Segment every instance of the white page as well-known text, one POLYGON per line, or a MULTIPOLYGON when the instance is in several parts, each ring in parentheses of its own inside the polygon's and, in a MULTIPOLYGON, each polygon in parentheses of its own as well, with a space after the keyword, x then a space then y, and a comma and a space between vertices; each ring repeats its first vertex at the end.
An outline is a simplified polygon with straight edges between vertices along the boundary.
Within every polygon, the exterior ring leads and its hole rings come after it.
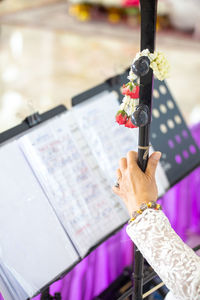
POLYGON ((138 129, 132 130, 118 125, 115 121, 115 116, 119 105, 115 93, 104 92, 74 107, 74 111, 78 124, 90 147, 93 154, 97 160, 101 168, 110 179, 110 184, 114 184, 116 180, 116 170, 118 167, 119 158, 126 156, 128 151, 137 149, 137 139, 138 129))
MULTIPOLYGON (((81 130, 87 141, 93 154, 96 158, 101 168, 108 176, 111 185, 113 185, 116 180, 116 170, 118 167, 119 158, 126 157, 127 152, 131 150, 137 151, 138 147, 138 129, 132 129, 121 126, 115 122, 115 115, 119 108, 119 104, 117 98, 117 93, 105 91, 92 98, 77 105, 73 108, 76 118, 81 130)), ((156 175, 159 196, 161 196, 169 186, 169 182, 159 162, 156 175)))
POLYGON ((17 280, 15 276, 16 275, 14 270, 10 271, 9 269, 1 259, 0 260, 0 290, 5 300, 26 300, 29 296, 24 290, 17 280))
POLYGON ((71 244, 40 186, 17 144, 17 142, 12 142, 0 148, 0 188, 1 192, 0 203, 0 255, 1 259, 9 269, 9 270, 29 296, 33 296, 39 290, 78 260, 78 256, 75 250, 71 244))
POLYGON ((120 200, 111 192, 111 188, 101 174, 97 164, 88 150, 90 150, 80 133, 79 129, 74 121, 74 117, 72 112, 67 112, 62 116, 58 117, 43 125, 29 133, 20 139, 20 144, 34 171, 46 192, 50 201, 63 225, 73 241, 82 257, 87 253, 90 248, 94 246, 114 230, 128 220, 128 216, 127 211, 123 207, 120 200))

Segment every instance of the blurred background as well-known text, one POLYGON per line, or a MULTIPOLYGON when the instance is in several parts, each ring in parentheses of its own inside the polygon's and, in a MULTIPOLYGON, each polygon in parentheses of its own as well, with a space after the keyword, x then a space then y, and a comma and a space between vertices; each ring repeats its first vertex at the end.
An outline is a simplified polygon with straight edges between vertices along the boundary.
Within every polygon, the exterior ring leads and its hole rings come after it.
MULTIPOLYGON (((139 50, 140 34, 140 26, 139 1, 135 0, 40 0, 0 0, 0 128, 1 132, 19 123, 28 115, 36 111, 43 112, 62 103, 70 107, 70 101, 71 97, 103 81, 111 76, 124 71, 131 63, 135 53, 139 50)), ((188 124, 197 123, 200 119, 200 0, 158 0, 157 48, 165 52, 171 64, 171 74, 167 82, 188 124)))

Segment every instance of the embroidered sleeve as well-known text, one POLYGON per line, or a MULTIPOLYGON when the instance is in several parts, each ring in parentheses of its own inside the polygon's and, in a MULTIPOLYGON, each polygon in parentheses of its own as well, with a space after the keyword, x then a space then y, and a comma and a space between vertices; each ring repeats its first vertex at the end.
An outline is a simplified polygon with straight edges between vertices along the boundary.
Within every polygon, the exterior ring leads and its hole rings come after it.
POLYGON ((137 217, 137 219, 127 226, 127 233, 148 262, 173 294, 178 300, 200 300, 200 257, 197 256, 194 251, 185 244, 172 228, 167 218, 163 212, 151 209, 147 209, 141 215, 137 217))

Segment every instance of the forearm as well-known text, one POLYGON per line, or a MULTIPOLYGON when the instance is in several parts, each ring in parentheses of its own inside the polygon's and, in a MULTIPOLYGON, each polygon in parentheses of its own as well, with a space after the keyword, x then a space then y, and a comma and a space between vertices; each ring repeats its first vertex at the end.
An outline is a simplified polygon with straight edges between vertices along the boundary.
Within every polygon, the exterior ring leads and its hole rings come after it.
POLYGON ((127 227, 127 233, 146 259, 177 299, 184 300, 200 300, 200 259, 180 238, 173 230, 167 218, 162 211, 159 211, 148 209, 127 227))

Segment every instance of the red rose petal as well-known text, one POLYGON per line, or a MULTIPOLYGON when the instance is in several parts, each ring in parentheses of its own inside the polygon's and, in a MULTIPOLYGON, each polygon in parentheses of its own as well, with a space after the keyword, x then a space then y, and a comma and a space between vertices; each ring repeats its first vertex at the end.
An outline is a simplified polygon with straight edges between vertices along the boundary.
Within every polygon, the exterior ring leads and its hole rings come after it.
POLYGON ((121 125, 125 124, 127 120, 127 116, 126 113, 118 113, 116 116, 116 122, 121 125))
POLYGON ((126 124, 125 122, 125 127, 130 128, 136 128, 136 127, 131 121, 131 120, 130 116, 127 120, 126 124))
POLYGON ((130 92, 129 87, 124 87, 123 85, 122 94, 125 95, 129 96, 133 99, 135 99, 139 98, 139 86, 137 86, 131 91, 130 92))

